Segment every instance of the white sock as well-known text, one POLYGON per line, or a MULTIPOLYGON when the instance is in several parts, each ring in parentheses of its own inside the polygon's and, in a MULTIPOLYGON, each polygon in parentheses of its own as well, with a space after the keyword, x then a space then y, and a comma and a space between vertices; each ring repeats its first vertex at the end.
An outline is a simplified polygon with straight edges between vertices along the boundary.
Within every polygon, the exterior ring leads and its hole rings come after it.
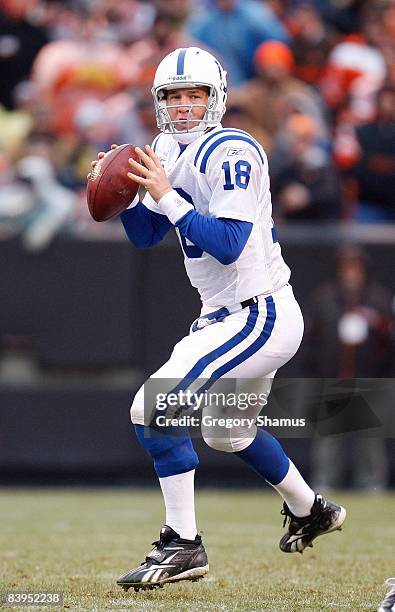
POLYGON ((160 484, 164 498, 166 510, 166 524, 179 534, 181 538, 193 540, 197 534, 195 518, 194 495, 194 479, 195 469, 181 474, 160 478, 159 479, 160 484))
POLYGON ((315 494, 305 481, 291 460, 290 462, 289 469, 283 480, 278 485, 272 485, 282 497, 284 499, 290 510, 295 516, 302 517, 309 515, 315 498, 315 494))

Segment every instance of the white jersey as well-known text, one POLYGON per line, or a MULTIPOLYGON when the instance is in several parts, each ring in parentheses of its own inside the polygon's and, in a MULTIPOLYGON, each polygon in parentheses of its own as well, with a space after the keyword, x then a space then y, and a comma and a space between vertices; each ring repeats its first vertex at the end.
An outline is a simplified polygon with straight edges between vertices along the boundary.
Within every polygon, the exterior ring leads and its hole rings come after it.
MULTIPOLYGON (((233 219, 250 222, 253 226, 250 236, 239 258, 233 263, 225 265, 186 239, 176 230, 183 251, 186 270, 191 283, 199 292, 204 306, 211 309, 232 305, 258 295, 269 295, 286 285, 290 277, 290 271, 283 259, 272 219, 272 210, 267 158, 263 148, 246 132, 219 126, 213 130, 202 135, 182 151, 178 142, 169 135, 161 133, 153 142, 153 148, 161 160, 172 187, 200 213, 208 217, 233 219)), ((161 212, 156 202, 147 192, 143 202, 146 207, 157 213, 161 212)))

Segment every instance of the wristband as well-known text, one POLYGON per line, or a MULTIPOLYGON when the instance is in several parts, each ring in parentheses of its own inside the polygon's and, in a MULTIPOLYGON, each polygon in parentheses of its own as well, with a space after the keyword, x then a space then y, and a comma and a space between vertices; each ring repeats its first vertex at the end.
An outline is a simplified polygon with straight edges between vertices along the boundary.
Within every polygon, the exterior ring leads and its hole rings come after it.
POLYGON ((174 190, 172 190, 166 194, 159 200, 158 205, 161 210, 168 218, 170 222, 174 225, 176 225, 178 221, 188 213, 194 209, 193 205, 189 203, 183 198, 174 190))

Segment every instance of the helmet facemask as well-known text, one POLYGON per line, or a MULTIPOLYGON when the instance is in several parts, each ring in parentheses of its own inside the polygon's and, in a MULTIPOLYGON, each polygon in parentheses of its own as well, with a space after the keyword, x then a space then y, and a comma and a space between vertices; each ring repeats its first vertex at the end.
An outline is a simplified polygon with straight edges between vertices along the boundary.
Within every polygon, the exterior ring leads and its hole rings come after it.
POLYGON ((182 83, 182 89, 203 88, 208 88, 208 99, 206 104, 193 103, 191 104, 167 104, 166 90, 173 90, 177 88, 173 86, 153 88, 152 92, 154 99, 157 123, 158 128, 165 133, 172 134, 177 134, 195 132, 202 132, 208 128, 217 125, 221 119, 220 112, 216 110, 217 104, 217 93, 215 88, 206 83, 182 83), (189 107, 189 111, 186 119, 182 119, 172 120, 168 109, 186 108, 189 107), (192 108, 201 108, 205 110, 204 116, 200 119, 192 117, 192 108), (184 129, 177 129, 174 124, 179 124, 183 125, 184 129))

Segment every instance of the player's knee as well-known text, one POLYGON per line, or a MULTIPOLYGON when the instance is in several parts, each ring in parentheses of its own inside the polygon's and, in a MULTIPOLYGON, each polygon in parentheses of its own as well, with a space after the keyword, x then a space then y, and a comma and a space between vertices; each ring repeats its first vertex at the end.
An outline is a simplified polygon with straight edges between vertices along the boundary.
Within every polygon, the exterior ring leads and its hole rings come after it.
POLYGON ((223 452, 234 453, 243 450, 253 442, 255 435, 250 433, 248 435, 230 436, 220 436, 216 437, 208 436, 204 436, 205 443, 211 448, 223 452))
POLYGON ((196 468, 199 462, 198 457, 193 447, 190 437, 183 431, 176 432, 172 435, 165 435, 154 429, 137 424, 135 427, 136 434, 139 441, 153 459, 155 471, 159 477, 165 477, 186 472, 196 468))
POLYGON ((204 440, 207 445, 212 449, 224 452, 234 452, 231 444, 229 440, 221 437, 216 437, 204 436, 204 440))

